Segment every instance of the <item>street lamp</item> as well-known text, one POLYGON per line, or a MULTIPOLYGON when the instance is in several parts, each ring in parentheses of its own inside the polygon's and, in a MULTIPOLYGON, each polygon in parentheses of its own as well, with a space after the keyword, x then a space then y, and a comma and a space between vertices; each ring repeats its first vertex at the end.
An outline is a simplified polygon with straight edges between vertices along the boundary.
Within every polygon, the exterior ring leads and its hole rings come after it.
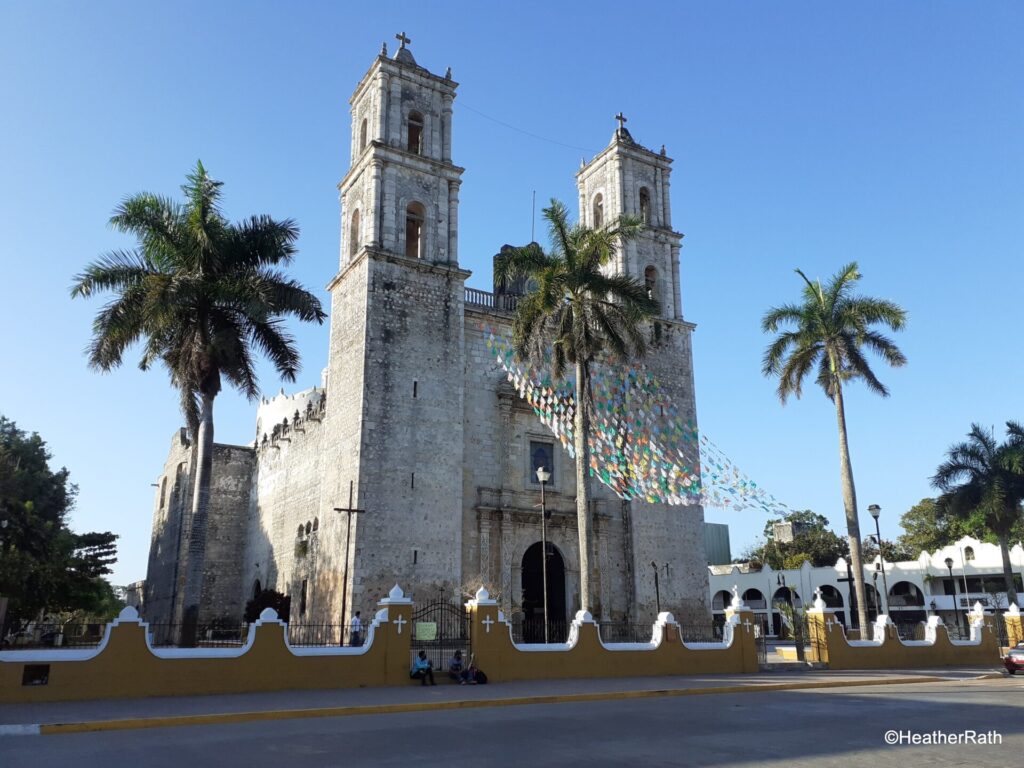
POLYGON ((954 608, 954 616, 958 632, 960 632, 960 626, 959 613, 957 603, 957 590, 956 581, 953 575, 952 570, 954 562, 951 557, 947 557, 944 561, 949 573, 953 588, 954 608))
POLYGON ((879 557, 882 575, 883 587, 885 595, 883 605, 887 614, 889 614, 887 581, 885 573, 885 567, 884 558, 882 550, 882 541, 880 535, 879 518, 881 510, 880 506, 876 504, 872 504, 868 508, 869 513, 874 519, 876 527, 876 538, 879 548, 879 557))
POLYGON ((341 618, 342 624, 340 630, 340 645, 344 645, 348 606, 347 605, 348 584, 352 515, 364 513, 365 509, 358 509, 353 506, 354 482, 350 480, 350 485, 348 506, 344 508, 333 508, 333 511, 347 514, 345 554, 342 583, 342 595, 341 618))
POLYGON ((661 610, 659 576, 659 568, 657 563, 652 560, 651 565, 654 570, 654 581, 656 593, 656 602, 657 612, 660 616, 661 610))
POLYGON ((542 552, 542 578, 543 600, 544 640, 546 645, 549 641, 548 612, 548 594, 546 564, 547 558, 546 523, 548 515, 546 509, 545 490, 547 482, 551 480, 551 474, 545 467, 541 466, 536 471, 536 475, 541 485, 541 502, 542 552))

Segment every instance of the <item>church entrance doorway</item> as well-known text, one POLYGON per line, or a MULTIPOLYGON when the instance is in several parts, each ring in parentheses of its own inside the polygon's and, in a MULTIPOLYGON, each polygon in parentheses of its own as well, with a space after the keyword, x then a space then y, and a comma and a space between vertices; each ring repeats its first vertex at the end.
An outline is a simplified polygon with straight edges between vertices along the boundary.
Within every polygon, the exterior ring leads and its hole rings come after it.
MULTIPOLYGON (((538 542, 529 547, 524 554, 522 564, 522 594, 523 622, 520 635, 523 643, 544 643, 543 581, 542 544, 538 542)), ((549 542, 547 557, 548 636, 550 642, 565 642, 568 634, 568 625, 566 617, 565 570, 564 560, 558 549, 549 542)))

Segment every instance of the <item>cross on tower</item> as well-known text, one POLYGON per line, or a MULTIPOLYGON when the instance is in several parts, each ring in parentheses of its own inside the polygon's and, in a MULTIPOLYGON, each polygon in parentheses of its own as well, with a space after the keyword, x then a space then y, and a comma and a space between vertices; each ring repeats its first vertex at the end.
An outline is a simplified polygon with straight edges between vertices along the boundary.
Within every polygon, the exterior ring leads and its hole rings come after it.
POLYGON ((624 124, 628 121, 621 111, 614 117, 619 123, 619 130, 624 129, 624 124))
POLYGON ((404 49, 406 45, 412 42, 410 38, 407 37, 404 32, 395 35, 395 39, 399 41, 400 45, 400 49, 404 49))

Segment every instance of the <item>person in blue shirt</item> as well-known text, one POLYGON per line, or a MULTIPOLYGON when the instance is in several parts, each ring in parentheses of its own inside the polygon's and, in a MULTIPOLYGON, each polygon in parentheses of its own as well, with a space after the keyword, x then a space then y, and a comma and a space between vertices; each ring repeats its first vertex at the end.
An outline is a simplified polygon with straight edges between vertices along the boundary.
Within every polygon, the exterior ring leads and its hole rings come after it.
POLYGON ((431 662, 427 659, 425 651, 421 650, 414 660, 410 673, 410 679, 420 679, 421 685, 426 686, 429 679, 430 685, 436 685, 431 662))

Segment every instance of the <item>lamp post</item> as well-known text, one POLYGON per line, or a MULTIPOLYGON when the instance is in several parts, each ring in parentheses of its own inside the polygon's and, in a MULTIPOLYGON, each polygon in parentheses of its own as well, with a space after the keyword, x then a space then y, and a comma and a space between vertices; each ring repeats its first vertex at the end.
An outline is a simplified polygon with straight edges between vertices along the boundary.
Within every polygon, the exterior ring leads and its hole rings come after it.
POLYGON ((884 556, 882 550, 882 541, 880 535, 879 517, 882 508, 877 504, 873 504, 868 507, 869 514, 874 518, 876 529, 876 538, 879 548, 879 557, 882 575, 883 587, 885 595, 883 602, 883 606, 887 614, 889 614, 887 581, 885 571, 885 567, 884 556))
POLYGON ((340 646, 345 644, 345 629, 347 617, 347 602, 351 531, 352 515, 365 512, 366 510, 353 508, 354 481, 350 481, 349 503, 347 508, 333 508, 335 512, 343 512, 347 513, 345 556, 342 585, 341 625, 340 636, 340 646))
POLYGON ((957 587, 955 578, 952 571, 954 561, 950 556, 945 559, 945 564, 948 569, 953 588, 954 607, 953 608, 958 634, 960 631, 960 627, 959 612, 957 604, 957 587))
POLYGON ((542 539, 542 581, 543 603, 544 638, 545 645, 549 642, 548 610, 548 594, 546 564, 547 560, 546 522, 548 515, 546 508, 545 490, 547 482, 551 479, 551 473, 543 466, 537 469, 536 474, 541 486, 541 517, 542 539))

